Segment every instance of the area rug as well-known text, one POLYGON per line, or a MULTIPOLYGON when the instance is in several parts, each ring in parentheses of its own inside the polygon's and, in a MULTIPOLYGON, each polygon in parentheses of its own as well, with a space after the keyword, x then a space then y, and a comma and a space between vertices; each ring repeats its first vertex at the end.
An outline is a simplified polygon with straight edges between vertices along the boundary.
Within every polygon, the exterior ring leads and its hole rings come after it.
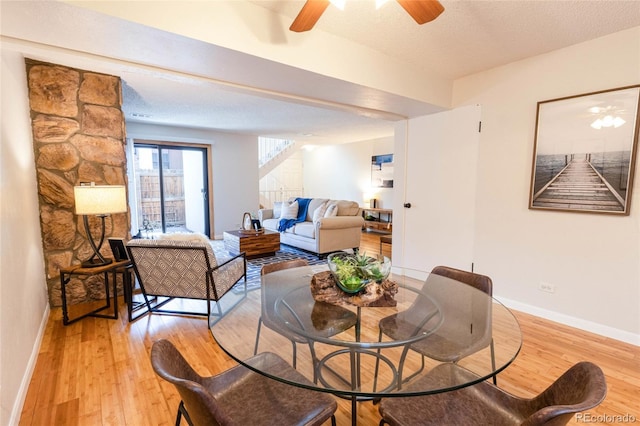
MULTIPOLYGON (((272 256, 261 257, 247 260, 247 290, 254 290, 260 287, 260 272, 263 265, 283 261, 299 258, 306 259, 310 265, 326 264, 326 258, 320 258, 315 254, 301 250, 281 243, 280 250, 272 256)), ((214 240, 212 246, 216 257, 221 260, 231 256, 226 249, 222 240, 214 240)), ((244 292, 242 280, 231 290, 235 292, 244 292)))

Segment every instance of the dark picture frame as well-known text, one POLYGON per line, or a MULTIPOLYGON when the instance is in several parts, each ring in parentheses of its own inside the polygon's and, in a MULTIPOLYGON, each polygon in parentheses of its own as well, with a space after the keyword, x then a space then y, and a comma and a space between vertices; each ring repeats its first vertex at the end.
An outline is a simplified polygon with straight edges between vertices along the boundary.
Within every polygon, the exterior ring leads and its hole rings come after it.
POLYGON ((529 201, 529 209, 534 209, 621 215, 629 215, 640 125, 640 85, 636 85, 538 102, 529 201))
POLYGON ((113 255, 116 262, 129 259, 124 243, 124 239, 118 238, 107 238, 113 255))
POLYGON ((386 154, 384 155, 373 155, 371 161, 371 186, 378 188, 393 188, 393 154, 386 154))

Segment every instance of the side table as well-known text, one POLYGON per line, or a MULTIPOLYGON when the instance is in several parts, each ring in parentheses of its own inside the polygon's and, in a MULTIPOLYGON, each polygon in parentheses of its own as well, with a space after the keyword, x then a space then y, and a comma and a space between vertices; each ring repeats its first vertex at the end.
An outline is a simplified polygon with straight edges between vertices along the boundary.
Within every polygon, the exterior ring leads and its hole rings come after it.
POLYGON ((130 291, 131 285, 130 269, 132 265, 130 260, 123 260, 121 261, 116 261, 104 266, 89 268, 83 268, 80 264, 60 269, 60 273, 62 301, 63 324, 67 325, 89 316, 103 318, 118 319, 117 292, 117 274, 122 272, 123 278, 123 285, 125 293, 125 299, 127 299, 127 292, 130 291), (70 281, 72 276, 90 276, 103 273, 104 275, 105 294, 106 296, 105 305, 97 308, 74 319, 69 320, 66 292, 66 286, 70 281), (111 307, 111 290, 113 291, 113 314, 102 314, 101 312, 111 307), (111 272, 112 290, 109 285, 109 274, 111 272))
POLYGON ((223 235, 225 247, 229 253, 236 255, 244 251, 247 259, 265 256, 271 256, 280 250, 280 233, 266 229, 261 232, 245 232, 237 230, 228 231, 224 231, 223 235))

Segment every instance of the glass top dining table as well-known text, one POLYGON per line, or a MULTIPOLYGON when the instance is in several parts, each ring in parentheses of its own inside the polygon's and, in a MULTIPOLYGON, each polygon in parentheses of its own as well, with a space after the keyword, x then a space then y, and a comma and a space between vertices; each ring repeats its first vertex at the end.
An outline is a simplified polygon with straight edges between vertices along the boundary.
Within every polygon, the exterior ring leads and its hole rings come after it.
POLYGON ((397 284, 397 292, 382 306, 355 306, 345 301, 316 301, 311 290, 312 276, 328 270, 324 265, 287 269, 263 275, 260 290, 250 291, 243 301, 210 327, 214 339, 223 350, 236 361, 259 373, 288 384, 330 393, 352 400, 352 416, 355 423, 356 401, 386 397, 420 395, 450 391, 492 378, 509 365, 520 351, 522 340, 519 324, 509 309, 487 294, 466 284, 434 274, 422 281, 402 276, 390 276, 389 280, 397 284), (294 382, 245 361, 259 352, 273 352, 290 362, 306 379, 305 383, 294 382), (441 381, 419 380, 441 362, 454 362, 473 373, 441 381))

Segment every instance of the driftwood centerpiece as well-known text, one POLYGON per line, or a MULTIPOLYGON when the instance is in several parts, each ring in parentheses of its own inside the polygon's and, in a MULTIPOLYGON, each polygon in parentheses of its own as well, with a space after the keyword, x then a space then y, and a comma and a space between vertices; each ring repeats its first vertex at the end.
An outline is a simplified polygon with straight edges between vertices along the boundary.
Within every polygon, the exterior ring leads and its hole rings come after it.
POLYGON ((336 305, 351 305, 361 307, 393 307, 397 305, 394 297, 398 290, 398 285, 394 282, 386 279, 380 283, 372 282, 366 285, 361 292, 354 294, 349 294, 341 290, 337 285, 333 276, 329 271, 313 274, 310 285, 312 295, 315 301, 328 303, 336 305))

